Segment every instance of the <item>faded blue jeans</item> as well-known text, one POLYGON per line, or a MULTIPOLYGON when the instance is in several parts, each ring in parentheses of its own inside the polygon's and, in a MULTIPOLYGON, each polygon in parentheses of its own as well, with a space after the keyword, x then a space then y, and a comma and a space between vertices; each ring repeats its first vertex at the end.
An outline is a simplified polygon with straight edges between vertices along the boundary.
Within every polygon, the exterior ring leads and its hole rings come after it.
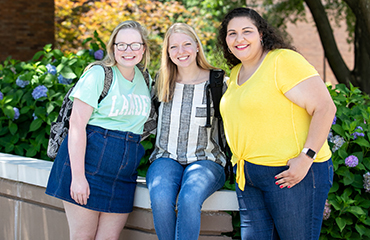
MULTIPOLYGON (((309 171, 304 179, 296 185, 291 188, 285 188, 281 189, 275 183, 274 176, 289 168, 287 166, 279 167, 273 167, 257 165, 251 163, 245 162, 244 168, 246 180, 245 188, 243 192, 236 185, 236 192, 238 197, 241 223, 241 232, 242 240, 317 240, 319 238, 323 216, 324 205, 333 182, 333 166, 330 158, 328 161, 320 163, 313 163, 309 171)), ((237 168, 235 164, 234 171, 237 168)))
POLYGON ((225 181, 225 175, 224 168, 220 165, 212 161, 208 160, 197 161, 185 166, 170 158, 158 158, 149 167, 146 177, 147 184, 149 190, 155 229, 159 240, 197 240, 199 237, 200 228, 201 210, 203 202, 213 193, 222 187, 225 181), (177 206, 177 217, 176 214, 176 204, 177 206))

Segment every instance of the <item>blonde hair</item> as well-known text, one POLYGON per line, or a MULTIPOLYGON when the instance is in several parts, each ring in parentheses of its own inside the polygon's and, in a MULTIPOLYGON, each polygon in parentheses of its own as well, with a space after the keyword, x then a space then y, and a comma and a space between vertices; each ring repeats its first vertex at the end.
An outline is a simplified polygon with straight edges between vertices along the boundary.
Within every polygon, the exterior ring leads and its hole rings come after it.
POLYGON ((161 65, 158 77, 156 81, 156 92, 159 102, 169 102, 173 97, 176 79, 178 73, 177 66, 173 63, 168 54, 169 40, 171 34, 176 33, 182 33, 187 35, 192 38, 199 48, 199 52, 197 53, 196 60, 197 66, 201 68, 206 70, 215 69, 207 60, 205 56, 201 42, 194 29, 190 26, 184 23, 175 23, 168 29, 165 35, 163 43, 161 59, 161 65))
POLYGON ((127 21, 122 22, 114 29, 106 46, 107 53, 105 57, 101 61, 97 61, 88 65, 85 70, 90 68, 92 64, 100 63, 106 66, 111 67, 116 65, 117 63, 114 56, 114 45, 116 37, 119 31, 123 29, 133 29, 137 30, 140 34, 145 48, 142 61, 143 62, 144 70, 146 69, 149 64, 150 60, 150 51, 148 43, 148 33, 146 29, 139 23, 135 21, 131 20, 127 20, 127 21))

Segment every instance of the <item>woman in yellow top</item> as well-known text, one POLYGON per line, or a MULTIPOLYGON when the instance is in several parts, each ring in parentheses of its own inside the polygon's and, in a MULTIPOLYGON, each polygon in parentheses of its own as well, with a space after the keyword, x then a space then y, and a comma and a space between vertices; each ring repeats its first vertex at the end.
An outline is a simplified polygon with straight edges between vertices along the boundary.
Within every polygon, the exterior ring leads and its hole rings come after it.
POLYGON ((325 201, 332 183, 333 169, 330 150, 326 140, 336 111, 335 106, 323 81, 315 69, 298 53, 278 35, 256 11, 246 8, 236 8, 226 15, 219 29, 218 44, 228 64, 232 67, 228 89, 221 100, 220 108, 224 123, 227 139, 233 154, 232 161, 236 172, 237 190, 240 211, 242 239, 259 240, 271 239, 306 240, 319 238, 325 201))

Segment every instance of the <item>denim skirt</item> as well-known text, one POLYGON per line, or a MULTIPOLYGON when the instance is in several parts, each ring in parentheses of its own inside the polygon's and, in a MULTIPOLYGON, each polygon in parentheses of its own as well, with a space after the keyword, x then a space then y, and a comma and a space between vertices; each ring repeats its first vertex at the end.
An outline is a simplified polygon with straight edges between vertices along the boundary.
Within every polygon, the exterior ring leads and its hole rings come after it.
MULTIPOLYGON (((145 151, 140 142, 142 136, 129 132, 109 130, 96 126, 88 125, 86 129, 87 138, 87 142, 85 158, 85 173, 90 189, 90 195, 86 205, 78 205, 85 208, 101 212, 114 213, 130 213, 133 209, 133 203, 137 177, 137 169, 145 151)), ((78 204, 70 197, 71 173, 70 160, 68 152, 68 134, 59 149, 58 153, 51 170, 46 190, 47 194, 71 203, 78 204)))

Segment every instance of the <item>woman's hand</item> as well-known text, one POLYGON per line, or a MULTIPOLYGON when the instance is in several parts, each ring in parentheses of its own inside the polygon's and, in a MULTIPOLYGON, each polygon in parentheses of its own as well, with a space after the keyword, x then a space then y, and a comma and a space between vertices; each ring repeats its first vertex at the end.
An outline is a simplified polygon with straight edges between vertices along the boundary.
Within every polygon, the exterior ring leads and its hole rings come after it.
POLYGON ((89 185, 87 181, 85 176, 80 176, 82 177, 72 177, 72 180, 70 190, 71 198, 76 201, 76 203, 80 204, 81 205, 86 205, 90 194, 90 190, 89 185))
POLYGON ((313 162, 313 159, 312 159, 303 153, 300 154, 300 155, 295 158, 289 160, 286 166, 290 166, 288 170, 284 171, 274 177, 278 180, 275 183, 281 188, 287 187, 290 188, 299 183, 307 174, 313 162))

